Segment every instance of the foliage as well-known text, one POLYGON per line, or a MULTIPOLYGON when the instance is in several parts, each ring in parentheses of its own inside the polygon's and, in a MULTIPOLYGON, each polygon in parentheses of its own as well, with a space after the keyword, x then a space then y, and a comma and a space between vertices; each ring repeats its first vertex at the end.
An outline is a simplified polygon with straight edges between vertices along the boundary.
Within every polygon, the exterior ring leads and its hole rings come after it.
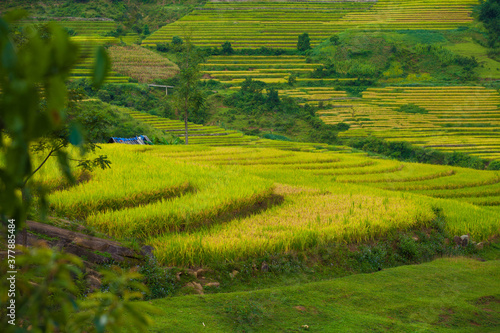
POLYGON ((488 43, 491 48, 500 47, 500 0, 486 0, 481 3, 480 7, 480 11, 479 18, 484 24, 484 25, 488 31, 488 36, 489 38, 488 43))
POLYGON ((98 101, 87 101, 79 103, 75 120, 86 128, 88 135, 88 141, 95 143, 106 143, 110 137, 134 137, 140 135, 145 135, 151 138, 157 138, 159 142, 170 139, 162 131, 155 129, 148 125, 136 120, 119 107, 114 106, 98 101), (90 124, 99 124, 98 126, 90 124))
POLYGON ((487 169, 490 170, 500 170, 500 160, 497 160, 490 162, 487 169))
POLYGON ((182 45, 184 42, 181 37, 177 36, 173 36, 172 40, 172 44, 176 46, 182 45))
POLYGON ((225 55, 230 55, 234 53, 234 51, 232 47, 230 42, 227 41, 222 44, 222 51, 221 53, 225 55))
MULTIPOLYGON (((18 273, 16 277, 16 327, 6 323, 8 316, 2 315, 2 326, 9 332, 102 332, 106 329, 116 332, 124 331, 123 322, 126 318, 128 324, 140 330, 144 330, 150 322, 148 316, 143 314, 134 300, 142 299, 147 290, 138 280, 142 277, 137 273, 114 269, 114 271, 102 271, 104 283, 109 286, 108 291, 104 292, 94 292, 87 295, 86 300, 80 298, 82 292, 77 285, 76 279, 83 279, 82 266, 81 260, 73 255, 54 252, 50 249, 33 247, 29 249, 24 249, 24 254, 17 257, 16 261, 18 273), (142 292, 131 291, 134 289, 142 292)), ((3 279, 1 284, 3 305, 7 296, 7 280, 3 279)))
MULTIPOLYGON (((31 203, 27 194, 30 188, 28 180, 42 168, 52 154, 56 154, 63 174, 69 179, 74 179, 70 167, 71 159, 63 149, 71 144, 83 147, 83 136, 77 125, 80 115, 75 110, 77 98, 72 90, 68 104, 68 92, 64 82, 78 57, 77 47, 71 42, 62 28, 48 24, 48 34, 41 35, 37 29, 27 28, 27 36, 22 45, 15 45, 9 35, 9 27, 7 23, 12 21, 16 14, 9 14, 0 20, 0 52, 4 55, 0 68, 2 97, 0 101, 1 125, 0 147, 6 164, 0 171, 2 192, 1 205, 2 225, 7 217, 16 219, 17 232, 24 222, 25 214, 31 203), (31 170, 35 160, 33 155, 41 152, 45 153, 45 157, 36 170, 31 170), (23 194, 22 199, 18 193, 20 189, 23 194)), ((139 278, 139 275, 123 274, 119 277, 104 272, 106 279, 118 287, 114 289, 115 295, 92 294, 88 297, 95 301, 88 311, 81 311, 76 298, 78 293, 73 278, 79 274, 80 260, 73 256, 55 253, 47 249, 23 249, 26 255, 18 256, 16 263, 21 274, 17 275, 16 315, 22 331, 47 332, 57 331, 70 332, 88 331, 95 328, 98 333, 109 327, 117 333, 122 317, 127 316, 132 325, 144 330, 148 323, 146 317, 138 312, 134 305, 128 302, 132 296, 142 296, 126 292, 127 287, 142 288, 139 283, 129 282, 129 278, 139 278)), ((95 66, 93 87, 98 88, 102 83, 110 64, 104 50, 99 48, 95 66)), ((77 160, 80 166, 90 169, 97 166, 104 168, 110 164, 104 155, 92 160, 77 160)), ((18 331, 18 327, 2 324, 10 330, 18 331)), ((2 292, 2 304, 7 296, 7 292, 2 292)), ((41 192, 41 204, 47 203, 41 192)), ((6 280, 1 284, 4 290, 6 280)), ((2 316, 2 321, 6 320, 7 316, 2 316)))
POLYGON ((188 121, 189 115, 194 115, 203 110, 205 102, 205 98, 200 88, 199 83, 201 75, 199 64, 203 59, 201 52, 191 42, 189 38, 187 38, 181 54, 180 52, 178 64, 180 72, 179 79, 174 95, 174 106, 176 113, 182 115, 185 125, 185 132, 184 141, 187 146, 188 143, 188 121))
MULTIPOLYGON (((75 123, 67 123, 64 119, 64 109, 68 106, 71 111, 71 104, 67 105, 68 91, 64 83, 71 68, 78 59, 78 47, 71 42, 63 29, 53 24, 48 24, 45 31, 30 27, 26 28, 26 38, 16 40, 23 45, 16 45, 10 35, 9 24, 19 17, 19 14, 11 14, 0 20, 0 47, 3 57, 0 67, 1 82, 0 87, 2 91, 0 102, 0 129, 1 133, 0 145, 6 164, 0 169, 1 187, 1 215, 16 219, 18 226, 24 222, 24 207, 17 190, 22 189, 25 200, 30 198, 29 189, 26 185, 29 179, 40 169, 50 156, 56 155, 67 178, 72 179, 69 169, 67 156, 63 149, 70 144, 83 146, 83 137, 75 123), (30 149, 47 152, 47 158, 33 171, 33 162, 30 155, 30 149)), ((94 87, 101 85, 109 65, 105 53, 99 48, 94 74, 94 87)), ((94 162, 106 167, 105 156, 101 156, 94 162)), ((96 149, 93 145, 89 149, 96 149)), ((29 201, 24 204, 29 205, 29 201)))
POLYGON ((419 106, 413 103, 411 103, 403 105, 394 111, 407 113, 412 114, 426 114, 429 112, 424 108, 419 106))
POLYGON ((417 42, 418 40, 408 39, 407 34, 383 32, 368 34, 357 32, 345 32, 340 34, 336 38, 325 41, 311 51, 311 58, 316 62, 323 63, 312 74, 313 78, 344 77, 357 77, 375 79, 383 79, 389 82, 398 82, 411 83, 418 82, 418 76, 425 74, 429 77, 430 81, 454 81, 463 82, 475 80, 476 70, 479 64, 476 58, 456 54, 442 46, 417 42))
MULTIPOLYGON (((151 88, 144 84, 105 84, 102 88, 102 92, 95 91, 88 80, 75 80, 69 83, 69 87, 75 89, 82 88, 87 96, 100 98, 104 102, 114 105, 121 106, 170 118, 175 118, 175 113, 170 103, 164 97, 166 92, 162 89, 151 88)), ((168 85, 176 85, 175 81, 167 81, 168 85)))
POLYGON ((143 281, 150 291, 150 293, 144 298, 147 300, 151 299, 164 298, 171 295, 179 288, 174 269, 165 269, 160 266, 154 257, 148 257, 143 265, 139 269, 139 273, 144 277, 143 281))
MULTIPOLYGON (((150 318, 144 314, 144 306, 135 301, 143 299, 145 294, 149 292, 147 288, 140 282, 142 275, 132 270, 127 271, 117 266, 113 266, 111 270, 105 270, 101 271, 104 291, 95 292, 87 296, 87 298, 82 304, 82 308, 86 310, 81 315, 90 319, 95 328, 95 332, 102 333, 108 330, 112 332, 123 332, 145 331, 151 323, 150 318)), ((153 310, 149 305, 145 307, 153 310)))
MULTIPOLYGON (((0 4, 0 9, 4 10, 11 8, 23 8, 29 11, 31 15, 42 19, 46 18, 61 17, 77 17, 89 19, 98 19, 107 18, 119 23, 121 27, 119 34, 122 35, 128 32, 140 30, 146 35, 146 25, 155 30, 169 22, 177 20, 191 11, 197 6, 203 3, 203 0, 185 0, 179 3, 178 1, 148 0, 130 0, 126 1, 118 0, 94 0, 90 1, 82 0, 62 0, 46 1, 41 5, 33 5, 36 3, 31 0, 17 0, 15 1, 2 1, 0 4)), ((115 29, 114 33, 118 33, 115 29)))
POLYGON ((268 134, 264 134, 263 137, 264 138, 272 140, 285 141, 291 141, 288 137, 271 133, 266 133, 268 134))
POLYGON ((307 104, 303 106, 299 105, 296 99, 286 96, 279 96, 278 91, 264 83, 264 82, 247 78, 242 84, 241 88, 238 92, 228 96, 224 99, 224 103, 239 110, 242 114, 268 118, 278 116, 283 120, 287 119, 292 122, 302 121, 306 122, 309 128, 307 140, 311 142, 316 142, 333 143, 337 140, 337 132, 348 129, 345 124, 339 126, 325 124, 315 113, 315 108, 307 104))
POLYGON ((297 50, 303 52, 311 49, 309 34, 308 33, 304 33, 300 35, 299 34, 297 45, 297 50))

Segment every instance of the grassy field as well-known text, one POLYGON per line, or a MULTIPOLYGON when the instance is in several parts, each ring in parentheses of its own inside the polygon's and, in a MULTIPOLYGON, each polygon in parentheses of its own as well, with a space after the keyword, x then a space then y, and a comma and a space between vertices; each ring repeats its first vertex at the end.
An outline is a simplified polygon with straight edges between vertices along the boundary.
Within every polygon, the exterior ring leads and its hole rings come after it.
POLYGON ((480 262, 472 259, 452 258, 419 265, 394 268, 371 274, 362 274, 329 281, 240 293, 224 293, 212 295, 176 297, 152 301, 157 311, 149 313, 155 322, 150 331, 157 332, 307 332, 496 332, 500 324, 498 314, 500 310, 498 291, 500 287, 498 276, 500 265, 498 261, 480 262))
POLYGON ((477 71, 480 78, 487 79, 500 79, 500 62, 494 60, 486 56, 488 49, 476 43, 469 41, 470 42, 465 42, 448 45, 446 47, 450 50, 456 53, 467 56, 472 56, 476 58, 479 62, 480 66, 477 71))

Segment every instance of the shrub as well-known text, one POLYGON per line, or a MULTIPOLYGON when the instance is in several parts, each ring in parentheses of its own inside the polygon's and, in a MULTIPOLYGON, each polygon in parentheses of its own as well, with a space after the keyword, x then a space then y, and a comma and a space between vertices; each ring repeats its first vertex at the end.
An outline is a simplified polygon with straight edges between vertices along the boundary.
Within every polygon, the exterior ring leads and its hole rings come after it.
POLYGON ((297 49, 299 51, 306 51, 310 49, 311 49, 310 42, 310 38, 308 34, 309 33, 303 33, 301 36, 300 34, 298 38, 297 49))
POLYGON ((263 137, 264 138, 272 140, 285 141, 292 141, 289 138, 284 136, 270 133, 266 134, 264 134, 263 137))
POLYGON ((234 53, 234 51, 232 47, 230 42, 227 41, 222 44, 222 54, 226 55, 230 55, 234 53))
POLYGON ((500 170, 500 160, 496 160, 491 162, 490 163, 488 166, 487 170, 500 170))
POLYGON ((402 106, 395 110, 395 111, 399 112, 403 112, 413 114, 426 114, 429 112, 424 108, 419 106, 412 103, 410 103, 408 104, 402 105, 402 106))
POLYGON ((182 45, 183 44, 183 40, 178 36, 173 36, 172 40, 172 44, 178 46, 178 45, 182 45))

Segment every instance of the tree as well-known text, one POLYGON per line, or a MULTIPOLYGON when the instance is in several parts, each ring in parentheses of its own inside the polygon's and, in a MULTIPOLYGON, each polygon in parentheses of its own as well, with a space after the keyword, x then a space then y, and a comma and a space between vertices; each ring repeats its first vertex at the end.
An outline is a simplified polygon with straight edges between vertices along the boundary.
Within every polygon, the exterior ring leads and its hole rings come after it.
POLYGON ((311 49, 310 43, 310 39, 308 33, 303 33, 301 36, 300 34, 298 38, 297 49, 302 52, 309 50, 310 49, 311 49))
POLYGON ((188 145, 188 119, 189 115, 200 111, 204 105, 205 101, 203 94, 198 85, 201 74, 199 64, 202 60, 202 54, 191 42, 190 38, 185 38, 185 41, 183 49, 179 56, 179 60, 178 64, 180 71, 179 78, 179 82, 175 90, 174 104, 175 104, 176 113, 182 115, 185 125, 185 144, 188 145))
POLYGON ((172 44, 175 45, 181 45, 183 44, 183 40, 178 36, 173 36, 172 39, 172 44))
POLYGON ((232 47, 230 42, 227 41, 222 44, 222 54, 229 55, 230 55, 234 53, 234 51, 232 47))
MULTIPOLYGON (((72 104, 68 102, 68 91, 64 83, 68 76, 70 70, 79 58, 78 46, 69 40, 66 31, 55 24, 29 27, 23 32, 11 33, 7 22, 15 20, 7 16, 1 31, 0 47, 7 60, 0 64, 0 86, 2 93, 0 99, 0 134, 0 148, 5 154, 7 163, 4 168, 0 168, 0 178, 2 182, 0 198, 6 205, 2 206, 1 215, 16 219, 17 230, 23 229, 23 243, 26 244, 27 233, 23 226, 25 218, 25 208, 30 205, 32 198, 32 188, 28 185, 31 179, 52 156, 57 157, 62 171, 70 181, 74 180, 69 168, 69 158, 65 150, 70 144, 79 145, 83 152, 87 150, 95 151, 96 146, 92 144, 84 145, 82 133, 76 123, 72 122, 70 112, 72 104), (37 166, 31 156, 31 152, 46 155, 37 166), (25 84, 25 89, 19 89, 19 84, 25 84), (19 198, 16 193, 22 193, 19 198)), ((96 87, 101 85, 110 67, 109 60, 105 50, 101 46, 96 55, 96 66, 94 70, 94 82, 96 87)), ((90 169, 95 166, 107 167, 109 163, 104 155, 92 160, 83 158, 77 159, 79 166, 90 169)), ((45 206, 44 196, 41 192, 40 201, 43 213, 45 206)))
POLYGON ((483 22, 486 29, 488 30, 489 39, 488 43, 491 48, 500 46, 500 0, 488 0, 481 3, 480 8, 479 19, 483 22))
POLYGON ((340 44, 340 40, 338 35, 332 35, 329 40, 332 45, 336 45, 340 44))
POLYGON ((280 99, 279 96, 278 91, 272 88, 271 87, 268 91, 267 99, 266 100, 266 104, 268 105, 269 109, 274 109, 278 107, 280 103, 280 99))
MULTIPOLYGON (((0 212, 2 235, 9 239, 9 250, 15 248, 15 233, 24 225, 26 212, 31 202, 27 198, 26 194, 30 189, 30 179, 54 153, 67 178, 72 178, 67 155, 63 149, 67 142, 82 144, 83 135, 76 126, 65 121, 69 93, 64 83, 78 58, 78 47, 68 37, 63 28, 51 23, 42 31, 28 26, 25 36, 14 36, 10 24, 24 17, 23 12, 7 13, 0 21, 0 109, 0 151, 3 163, 0 168, 0 212), (33 150, 39 150, 47 154, 44 160, 34 169, 33 150), (10 226, 13 219, 16 226, 10 226)), ((149 322, 135 304, 130 304, 130 299, 143 296, 140 292, 129 292, 130 288, 144 292, 144 286, 133 282, 140 275, 121 271, 116 274, 105 273, 105 281, 112 285, 113 294, 91 293, 85 303, 76 301, 77 288, 73 278, 80 273, 81 260, 71 255, 59 254, 47 248, 22 248, 23 255, 17 256, 14 267, 20 271, 16 278, 16 292, 14 296, 7 296, 10 282, 3 278, 0 284, 0 304, 15 304, 15 317, 7 317, 5 307, 1 311, 0 325, 5 332, 89 332, 88 327, 94 326, 96 331, 103 332, 107 328, 119 333, 123 318, 131 319, 134 326, 143 332, 149 322)), ((101 85, 109 68, 109 61, 103 48, 98 49, 93 77, 96 88, 101 85)), ((42 193, 40 201, 45 202, 42 193)), ((90 163, 94 161, 81 160, 90 163)))

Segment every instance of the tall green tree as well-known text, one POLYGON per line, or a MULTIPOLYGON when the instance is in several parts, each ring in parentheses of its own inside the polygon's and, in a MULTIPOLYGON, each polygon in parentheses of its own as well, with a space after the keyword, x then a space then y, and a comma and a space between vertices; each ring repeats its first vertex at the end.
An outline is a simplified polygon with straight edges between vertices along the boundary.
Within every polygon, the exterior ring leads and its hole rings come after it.
POLYGON ((228 41, 227 41, 222 44, 222 53, 225 55, 230 55, 234 53, 234 49, 232 47, 230 42, 228 41))
POLYGON ((311 49, 310 42, 310 38, 308 34, 309 33, 304 33, 300 35, 299 36, 298 38, 297 49, 302 52, 311 49))
POLYGON ((481 3, 480 10, 479 19, 483 22, 485 27, 488 31, 488 41, 490 47, 500 47, 500 0, 488 0, 481 3))
POLYGON ((187 37, 183 45, 183 49, 179 56, 178 64, 180 71, 179 78, 179 82, 175 89, 174 103, 177 114, 183 117, 185 125, 185 144, 188 145, 188 119, 189 115, 198 113, 203 107, 205 103, 205 98, 198 84, 201 77, 201 73, 199 64, 203 59, 201 52, 192 43, 189 37, 187 37))

